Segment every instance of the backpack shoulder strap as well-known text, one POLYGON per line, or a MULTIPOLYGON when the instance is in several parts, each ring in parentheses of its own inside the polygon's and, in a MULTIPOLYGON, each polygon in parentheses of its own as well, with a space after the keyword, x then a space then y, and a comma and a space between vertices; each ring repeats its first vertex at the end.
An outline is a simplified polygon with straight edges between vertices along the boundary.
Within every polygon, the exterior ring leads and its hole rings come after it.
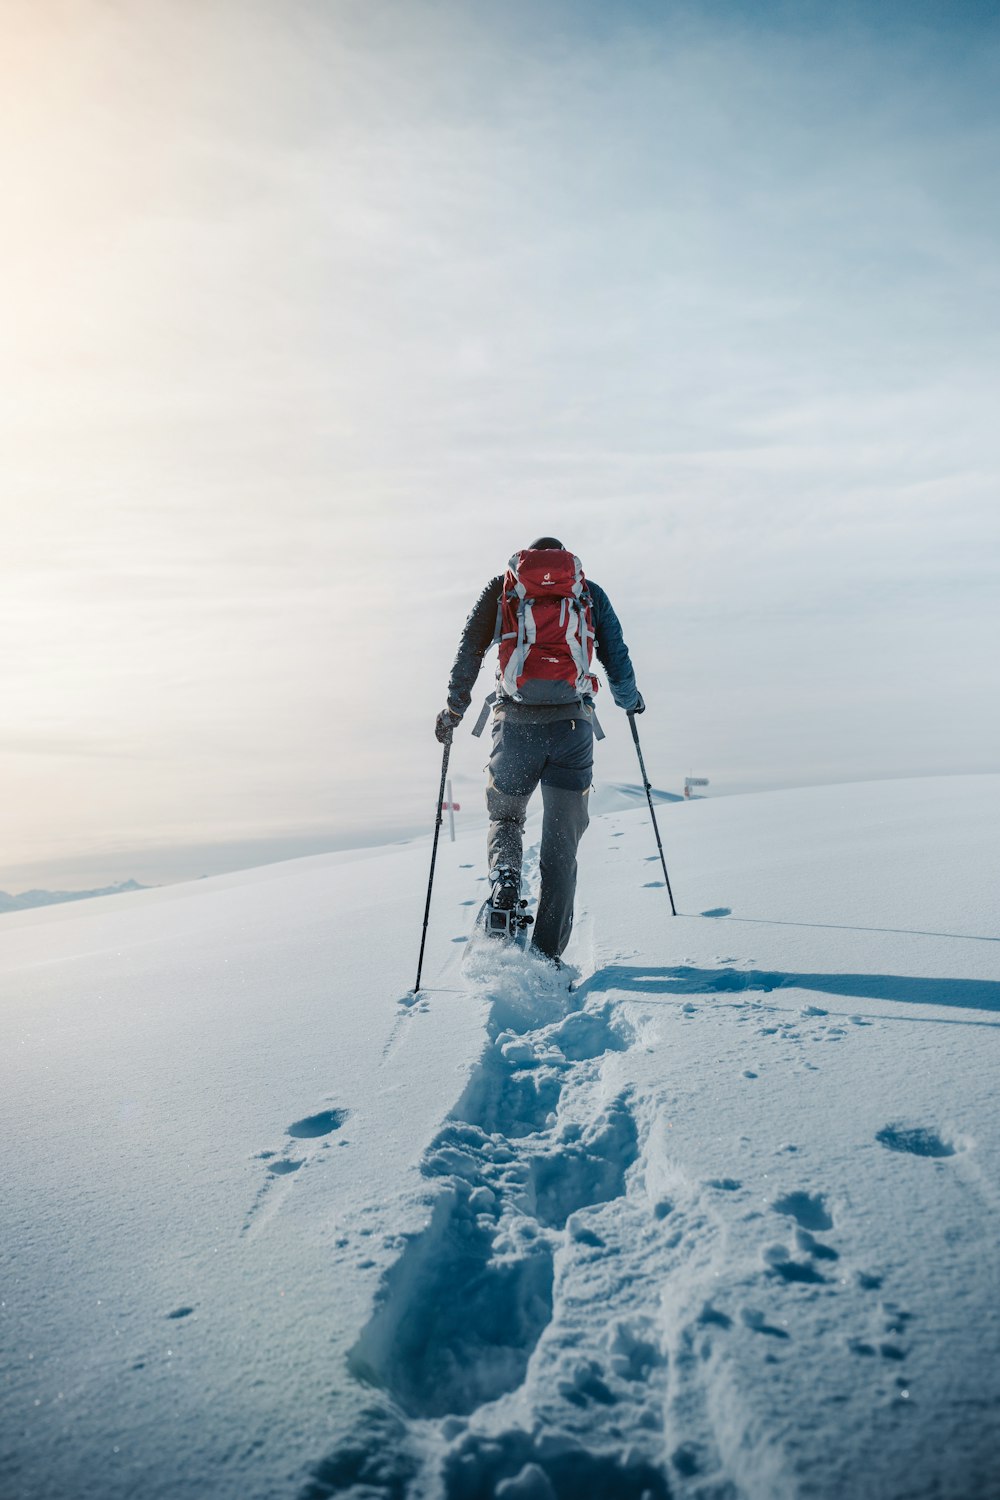
POLYGON ((498 589, 496 615, 493 639, 490 645, 497 645, 501 639, 502 635, 502 620, 505 586, 505 579, 501 577, 498 589))

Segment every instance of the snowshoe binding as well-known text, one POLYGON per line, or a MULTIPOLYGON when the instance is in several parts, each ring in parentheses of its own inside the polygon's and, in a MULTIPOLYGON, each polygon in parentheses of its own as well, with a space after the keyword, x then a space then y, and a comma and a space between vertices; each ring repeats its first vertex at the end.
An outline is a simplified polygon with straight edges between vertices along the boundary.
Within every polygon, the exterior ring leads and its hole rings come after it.
POLYGON ((490 938, 506 942, 515 942, 524 947, 527 941, 527 929, 535 919, 526 911, 528 901, 520 897, 520 883, 518 873, 511 868, 503 866, 491 872, 492 894, 481 910, 480 917, 483 929, 490 938))

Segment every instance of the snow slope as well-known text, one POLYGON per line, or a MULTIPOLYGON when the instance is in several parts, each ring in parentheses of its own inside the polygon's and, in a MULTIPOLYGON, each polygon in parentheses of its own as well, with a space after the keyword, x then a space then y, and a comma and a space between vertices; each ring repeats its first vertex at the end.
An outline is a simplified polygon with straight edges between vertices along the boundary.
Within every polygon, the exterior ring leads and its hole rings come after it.
POLYGON ((2 918, 0 1112, 4 1132, 0 1373, 0 1488, 11 1497, 488 1497, 511 1500, 606 1496, 977 1500, 1000 1495, 1000 1113, 995 1096, 1000 960, 995 882, 1000 776, 865 784, 664 805, 657 809, 680 916, 671 918, 645 806, 595 817, 582 849, 573 994, 521 954, 463 960, 471 917, 482 898, 481 833, 442 846, 422 995, 410 996, 428 852, 427 843, 333 856, 2 918))

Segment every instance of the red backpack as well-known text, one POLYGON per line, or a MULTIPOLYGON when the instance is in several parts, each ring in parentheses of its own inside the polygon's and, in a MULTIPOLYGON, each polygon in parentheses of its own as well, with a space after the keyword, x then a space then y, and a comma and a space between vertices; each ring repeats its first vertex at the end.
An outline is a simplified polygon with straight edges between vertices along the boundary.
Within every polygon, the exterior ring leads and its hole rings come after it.
POLYGON ((528 703, 557 703, 575 701, 598 691, 598 679, 590 672, 594 638, 591 600, 579 558, 565 550, 527 550, 515 554, 510 560, 502 585, 496 628, 499 650, 498 687, 505 696, 528 703))

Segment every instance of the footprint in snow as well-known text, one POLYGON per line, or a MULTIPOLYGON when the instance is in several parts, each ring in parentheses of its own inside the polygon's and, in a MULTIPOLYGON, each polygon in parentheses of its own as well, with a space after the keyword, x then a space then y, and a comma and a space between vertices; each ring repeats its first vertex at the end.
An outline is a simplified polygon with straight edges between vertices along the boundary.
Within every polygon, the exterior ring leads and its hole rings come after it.
POLYGON ((888 1149, 895 1152, 934 1158, 944 1158, 956 1155, 956 1146, 930 1128, 897 1122, 888 1125, 876 1133, 876 1140, 888 1149))
POLYGON ((721 918, 731 915, 731 908, 725 907, 718 907, 702 911, 700 915, 707 918, 721 918))
POLYGON ((653 881, 651 882, 644 883, 644 888, 658 888, 663 887, 665 883, 661 881, 653 881))
POLYGON ((795 1241, 798 1249, 820 1260, 833 1261, 839 1260, 839 1252, 831 1246, 817 1240, 814 1235, 807 1230, 800 1227, 795 1230, 795 1241))
POLYGON ((881 1327, 874 1335, 866 1339, 855 1337, 848 1339, 848 1347, 852 1353, 862 1357, 873 1357, 877 1355, 894 1362, 902 1362, 908 1357, 909 1347, 902 1341, 908 1332, 908 1326, 914 1315, 893 1303, 884 1303, 881 1307, 881 1327))
MULTIPOLYGON (((290 1154, 291 1149, 287 1144, 281 1153, 268 1149, 257 1153, 254 1159, 265 1163, 267 1176, 259 1189, 255 1200, 249 1210, 241 1232, 245 1235, 259 1224, 259 1213, 269 1203, 274 1203, 269 1190, 275 1186, 274 1179, 284 1178, 298 1172, 306 1163, 306 1156, 297 1157, 290 1154)), ((287 1129, 286 1134, 291 1140, 317 1141, 339 1129, 349 1117, 350 1111, 346 1109, 329 1108, 293 1122, 287 1129)), ((329 1142, 323 1141, 324 1148, 329 1146, 329 1142)), ((348 1145, 346 1139, 340 1144, 348 1145)))
POLYGON ((762 1255, 768 1274, 788 1283, 825 1284, 828 1280, 807 1257, 795 1259, 790 1253, 787 1247, 781 1244, 773 1244, 763 1248, 762 1255))
POLYGON ((745 1326, 755 1332, 782 1340, 790 1339, 789 1333, 784 1329, 771 1324, 767 1323, 764 1313, 756 1309, 745 1307, 740 1312, 741 1319, 745 1326))
POLYGON ((773 1211, 793 1218, 801 1229, 809 1231, 829 1231, 835 1226, 832 1216, 827 1209, 824 1197, 820 1194, 814 1194, 804 1191, 794 1191, 775 1200, 772 1204, 773 1211))
MULTIPOLYGON (((286 1130, 287 1136, 295 1140, 318 1140, 339 1129, 349 1116, 349 1110, 330 1108, 293 1122, 286 1130)), ((280 1154, 274 1151, 259 1152, 257 1158, 267 1163, 267 1172, 273 1176, 286 1176, 298 1171, 304 1164, 304 1159, 280 1154)))
POLYGON ((827 1232, 835 1226, 822 1195, 799 1191, 779 1197, 771 1204, 774 1211, 792 1219, 796 1225, 794 1233, 795 1251, 791 1252, 782 1244, 769 1245, 761 1251, 767 1274, 789 1283, 824 1284, 831 1279, 820 1270, 818 1263, 830 1264, 839 1260, 839 1253, 835 1248, 816 1239, 814 1232, 827 1232))
POLYGON ((349 1116, 349 1111, 345 1109, 328 1109, 294 1122, 286 1131, 289 1136, 298 1139, 309 1139, 322 1137, 341 1127, 349 1116))
POLYGON ((710 1301, 706 1301, 703 1306, 698 1316, 698 1324, 705 1326, 715 1326, 727 1330, 732 1327, 732 1320, 730 1316, 713 1305, 710 1301))

